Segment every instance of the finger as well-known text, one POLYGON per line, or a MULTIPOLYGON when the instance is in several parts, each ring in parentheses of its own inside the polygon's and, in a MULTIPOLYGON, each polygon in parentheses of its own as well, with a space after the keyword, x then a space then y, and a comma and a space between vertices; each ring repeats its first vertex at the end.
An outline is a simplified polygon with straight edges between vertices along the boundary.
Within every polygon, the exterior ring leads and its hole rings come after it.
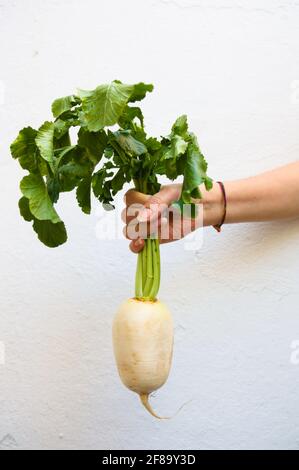
POLYGON ((126 208, 124 208, 121 213, 121 218, 122 222, 127 223, 127 212, 126 208))
POLYGON ((149 220, 153 220, 161 216, 166 209, 176 200, 179 198, 180 192, 180 185, 174 185, 163 186, 160 191, 154 195, 150 196, 145 203, 144 209, 139 213, 137 217, 140 222, 144 222, 149 220))
POLYGON ((129 246, 130 250, 134 253, 139 253, 144 247, 145 242, 144 241, 143 239, 137 239, 139 240, 135 240, 131 241, 130 245, 129 246))
POLYGON ((138 214, 142 209, 144 205, 149 197, 148 195, 141 193, 133 189, 131 189, 125 194, 124 199, 126 204, 126 208, 122 212, 121 217, 123 221, 127 224, 129 223, 133 223, 137 224, 139 222, 136 218, 138 214))
MULTIPOLYGON (((160 236, 162 227, 168 226, 169 222, 168 218, 164 217, 161 217, 153 222, 149 222, 139 223, 137 219, 134 219, 128 223, 124 229, 124 233, 127 238, 133 240, 139 238, 144 239, 157 234, 159 238, 160 236)), ((170 230, 166 230, 165 234, 166 233, 170 230)))
POLYGON ((124 201, 126 205, 126 206, 130 206, 133 204, 139 204, 144 205, 149 197, 149 196, 140 192, 135 190, 136 189, 131 189, 127 191, 124 197, 124 201))
POLYGON ((121 220, 125 223, 127 224, 133 222, 134 220, 134 223, 138 223, 137 218, 137 216, 143 206, 144 205, 136 204, 132 204, 132 205, 123 209, 121 213, 121 220))
POLYGON ((134 240, 137 241, 137 239, 144 236, 145 238, 146 236, 146 231, 142 232, 140 230, 137 225, 132 225, 132 221, 130 224, 125 226, 123 229, 123 233, 124 237, 130 240, 134 240))

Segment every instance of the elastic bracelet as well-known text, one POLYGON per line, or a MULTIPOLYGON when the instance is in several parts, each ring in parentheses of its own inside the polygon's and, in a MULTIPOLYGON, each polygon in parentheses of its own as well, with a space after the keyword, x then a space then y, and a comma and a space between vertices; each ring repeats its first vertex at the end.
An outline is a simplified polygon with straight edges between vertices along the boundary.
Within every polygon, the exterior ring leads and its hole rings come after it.
POLYGON ((217 232, 221 232, 221 228, 224 223, 226 218, 227 206, 227 200, 226 193, 224 185, 221 181, 217 181, 221 189, 222 194, 224 203, 223 209, 224 207, 223 215, 220 223, 213 226, 216 230, 217 232))

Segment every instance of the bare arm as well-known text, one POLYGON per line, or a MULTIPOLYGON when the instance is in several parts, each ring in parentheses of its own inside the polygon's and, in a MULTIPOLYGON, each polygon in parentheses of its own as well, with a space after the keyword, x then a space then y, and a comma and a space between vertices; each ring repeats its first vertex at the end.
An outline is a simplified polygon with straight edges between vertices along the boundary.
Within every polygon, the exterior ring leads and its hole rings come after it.
MULTIPOLYGON (((227 208, 226 223, 255 222, 299 217, 299 162, 295 162, 268 172, 249 178, 239 180, 224 182, 227 196, 227 208)), ((218 223, 221 218, 223 207, 223 201, 221 192, 219 186, 215 184, 210 192, 203 190, 204 220, 204 225, 214 225, 218 223)))
MULTIPOLYGON (((255 222, 294 218, 299 217, 299 161, 256 176, 239 180, 224 182, 227 199, 227 209, 225 223, 255 222)), ((223 216, 224 204, 222 192, 218 184, 214 184, 210 191, 206 191, 204 187, 200 187, 202 198, 199 202, 203 204, 203 226, 210 226, 219 224, 223 216)), ((146 209, 152 205, 170 205, 179 198, 181 191, 181 184, 173 184, 164 187, 155 196, 150 196, 131 190, 127 193, 126 202, 127 207, 132 204, 144 204, 146 209)), ((137 252, 143 248, 144 242, 141 238, 133 240, 130 245, 132 251, 137 252)), ((142 218, 142 222, 149 222, 152 216, 145 208, 146 217, 142 218)), ((123 219, 127 225, 133 218, 128 216, 124 210, 123 219)), ((171 236, 167 239, 160 239, 160 243, 167 243, 174 240, 171 236)), ((175 229, 174 221, 168 221, 172 233, 175 229)), ((198 226, 195 221, 191 230, 195 230, 198 226)))

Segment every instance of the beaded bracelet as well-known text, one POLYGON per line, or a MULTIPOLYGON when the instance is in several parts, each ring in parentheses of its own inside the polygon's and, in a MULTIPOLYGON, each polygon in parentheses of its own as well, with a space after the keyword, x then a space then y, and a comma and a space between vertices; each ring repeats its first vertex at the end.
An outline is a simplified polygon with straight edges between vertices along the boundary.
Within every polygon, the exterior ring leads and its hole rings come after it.
POLYGON ((223 209, 224 207, 223 214, 223 215, 220 223, 213 226, 216 230, 217 232, 221 232, 221 228, 224 223, 226 218, 227 206, 227 200, 226 193, 224 185, 221 181, 217 181, 221 189, 222 194, 224 203, 223 209))

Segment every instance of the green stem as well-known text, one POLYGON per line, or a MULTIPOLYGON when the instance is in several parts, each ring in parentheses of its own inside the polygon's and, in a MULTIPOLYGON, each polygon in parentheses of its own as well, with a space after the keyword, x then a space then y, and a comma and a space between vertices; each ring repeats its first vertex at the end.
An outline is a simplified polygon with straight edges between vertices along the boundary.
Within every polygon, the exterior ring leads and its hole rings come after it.
POLYGON ((142 253, 139 253, 138 256, 136 273, 135 280, 135 297, 137 298, 141 298, 143 297, 142 274, 142 253))
MULTIPOLYGON (((143 250, 138 255, 135 283, 135 296, 137 299, 154 301, 156 298, 159 290, 160 282, 160 251, 159 240, 150 238, 145 240, 145 245, 143 250)), ((146 180, 139 179, 134 181, 136 189, 144 193, 147 193, 147 184, 146 180)))
POLYGON ((152 241, 151 239, 148 239, 144 241, 147 246, 147 253, 146 274, 146 278, 145 285, 143 293, 145 298, 149 297, 149 294, 151 290, 153 282, 153 262, 152 241))
POLYGON ((150 292, 149 293, 149 298, 151 299, 155 299, 159 289, 160 276, 158 258, 159 258, 158 254, 159 250, 159 245, 157 248, 157 240, 151 240, 152 250, 153 271, 153 280, 150 292))
POLYGON ((143 289, 144 291, 146 281, 147 265, 147 243, 145 242, 144 248, 141 253, 142 257, 142 275, 143 279, 142 280, 143 289))
POLYGON ((161 274, 161 269, 160 252, 160 244, 158 238, 156 241, 155 239, 155 244, 157 252, 157 290, 155 295, 157 295, 159 291, 160 286, 161 274))

